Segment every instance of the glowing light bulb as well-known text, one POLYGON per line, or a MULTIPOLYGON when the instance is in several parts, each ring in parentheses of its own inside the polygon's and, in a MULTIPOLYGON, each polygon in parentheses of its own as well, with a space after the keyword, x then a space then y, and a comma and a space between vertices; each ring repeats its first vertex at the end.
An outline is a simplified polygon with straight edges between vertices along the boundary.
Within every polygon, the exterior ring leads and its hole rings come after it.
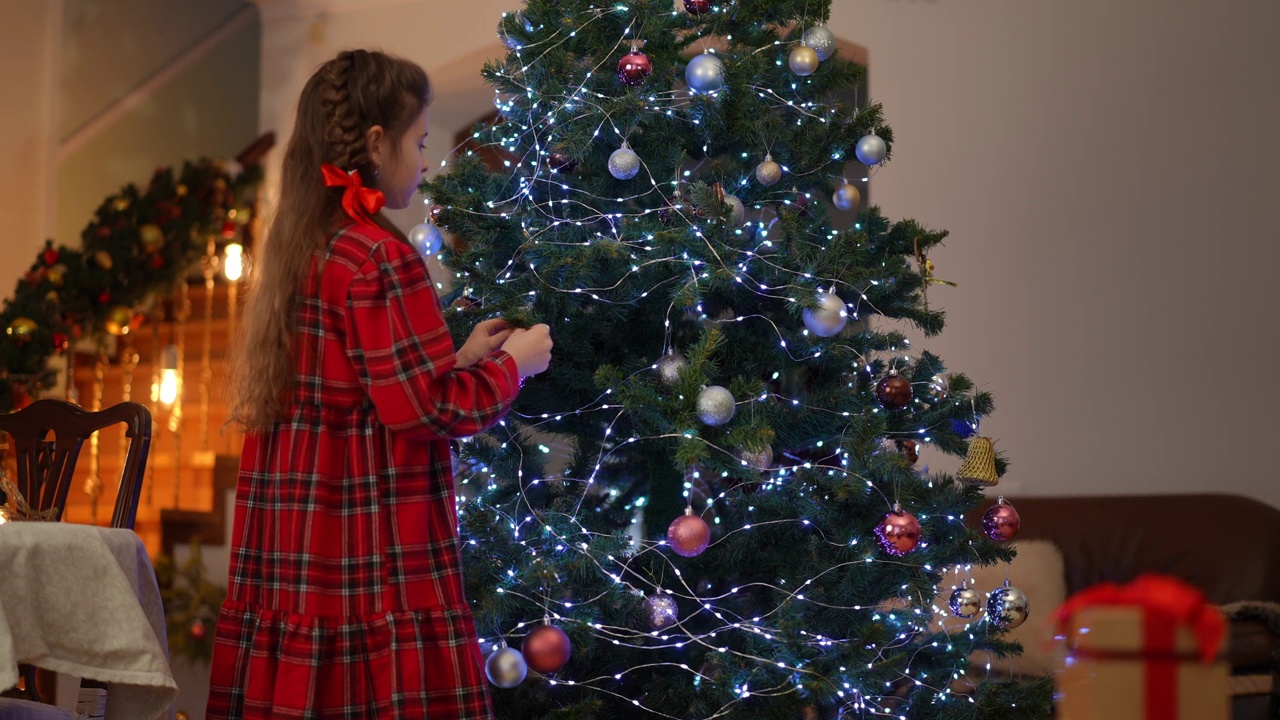
POLYGON ((244 268, 243 247, 237 243, 231 243, 226 246, 224 253, 223 266, 224 274, 227 280, 234 282, 238 281, 242 276, 244 268))

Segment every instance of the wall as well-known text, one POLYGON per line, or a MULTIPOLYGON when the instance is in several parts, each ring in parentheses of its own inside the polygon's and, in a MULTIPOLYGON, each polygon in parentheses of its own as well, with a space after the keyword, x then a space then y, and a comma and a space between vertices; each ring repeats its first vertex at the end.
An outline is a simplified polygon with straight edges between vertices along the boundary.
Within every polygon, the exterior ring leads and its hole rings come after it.
POLYGON ((19 277, 27 270, 45 239, 52 236, 54 221, 53 191, 56 105, 58 98, 56 90, 62 16, 60 4, 52 2, 18 2, 14 0, 0 0, 3 4, 3 20, 0 24, 0 83, 5 99, 5 111, 0 113, 0 164, 7 170, 0 174, 0 298, 9 297, 19 277))
MULTIPOLYGON (((1280 112, 1280 46, 1270 41, 1280 22, 1280 5, 1270 0, 1156 0, 1055 2, 1045 0, 837 0, 830 24, 837 34, 869 49, 872 96, 884 103, 898 139, 893 162, 873 181, 874 198, 893 216, 911 216, 953 232, 949 245, 932 253, 941 277, 959 282, 959 288, 934 288, 930 300, 950 313, 947 333, 924 343, 996 394, 999 409, 982 427, 1014 461, 1003 486, 1011 493, 1048 494, 1226 491, 1247 494, 1280 506, 1280 492, 1265 449, 1278 427, 1272 409, 1280 395, 1265 363, 1280 349, 1269 324, 1277 304, 1267 282, 1280 253, 1268 203, 1280 142, 1268 126, 1280 112)), ((344 47, 372 45, 419 60, 437 85, 430 153, 437 166, 454 131, 491 108, 492 93, 478 79, 479 64, 503 51, 492 31, 500 11, 518 8, 515 0, 480 0, 465 5, 385 1, 356 11, 350 3, 330 2, 330 18, 316 20, 281 0, 266 0, 262 128, 288 132, 297 92, 314 66, 344 47)), ((399 218, 405 227, 422 219, 413 209, 399 218)), ((955 467, 954 460, 925 457, 937 467, 955 467)))

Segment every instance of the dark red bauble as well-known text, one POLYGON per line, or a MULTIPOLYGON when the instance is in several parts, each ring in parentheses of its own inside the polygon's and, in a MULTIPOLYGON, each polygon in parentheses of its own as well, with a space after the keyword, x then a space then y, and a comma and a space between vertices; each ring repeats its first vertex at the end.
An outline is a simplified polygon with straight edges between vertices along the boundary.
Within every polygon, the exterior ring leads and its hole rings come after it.
POLYGON ((111 301, 111 294, 109 290, 103 290, 97 297, 98 304, 103 305, 109 304, 111 301))
POLYGON ((578 160, 563 153, 553 152, 548 155, 548 164, 554 172, 563 173, 568 173, 573 171, 578 166, 578 160))
POLYGON ((884 551, 895 556, 903 556, 913 550, 918 544, 920 537, 920 524, 915 516, 898 508, 885 515, 875 529, 878 542, 884 551))
POLYGON ((652 73, 652 62, 646 54, 638 50, 634 50, 622 57, 617 68, 619 81, 628 86, 637 86, 644 82, 652 73))
POLYGON ((571 653, 571 643, 569 637, 559 628, 553 625, 542 625, 533 629, 524 639, 521 650, 528 667, 540 673, 547 674, 560 670, 569 660, 571 653))
POLYGON ((911 464, 917 463, 919 457, 919 445, 917 441, 911 440, 900 440, 895 442, 896 449, 906 457, 911 464))
POLYGON ((442 210, 442 206, 438 205, 433 205, 429 211, 429 215, 430 219, 433 224, 438 224, 439 217, 442 210))
POLYGON ((684 4, 687 12, 692 15, 700 15, 710 11, 712 5, 711 0, 685 0, 684 4))
POLYGON ((150 263, 151 268, 159 270, 165 266, 165 259, 160 253, 156 253, 151 256, 150 263))
POLYGON ((197 641, 203 641, 207 635, 207 628, 202 619, 197 619, 190 625, 189 630, 191 637, 197 641))
POLYGON ((238 228, 237 222, 236 224, 234 220, 225 220, 221 233, 224 238, 229 239, 234 238, 238 228))
POLYGON ((1013 506, 1000 497, 997 503, 989 508, 984 514, 982 520, 982 527, 987 536, 998 542, 1006 542, 1015 537, 1020 528, 1020 516, 1013 506))
POLYGON ((57 249, 51 247, 45 249, 42 254, 42 259, 45 265, 52 266, 56 264, 61 256, 57 249))
POLYGON ((694 557, 703 553, 709 544, 711 535, 710 526, 700 517, 689 513, 676 518, 669 526, 667 533, 667 541, 676 553, 684 557, 694 557))
POLYGON ((60 332, 54 332, 52 335, 52 342, 55 352, 61 353, 66 351, 69 347, 69 339, 66 333, 60 332))
POLYGON ((913 396, 912 387, 910 381, 897 374, 884 377, 876 384, 875 393, 880 403, 887 409, 893 410, 905 408, 910 404, 913 396))

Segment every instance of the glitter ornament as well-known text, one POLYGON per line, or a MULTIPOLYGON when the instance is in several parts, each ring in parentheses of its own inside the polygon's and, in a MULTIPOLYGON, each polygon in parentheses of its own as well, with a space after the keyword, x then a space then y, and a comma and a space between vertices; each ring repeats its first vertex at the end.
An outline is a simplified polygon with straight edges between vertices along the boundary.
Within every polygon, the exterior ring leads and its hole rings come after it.
POLYGON ((766 446, 761 450, 757 451, 753 450, 741 449, 735 452, 735 457, 746 466, 752 468, 759 470, 766 470, 771 467, 773 460, 773 452, 771 447, 766 446))
POLYGON ((688 367, 688 362, 683 356, 676 352, 672 351, 662 357, 656 364, 656 366, 659 378, 663 384, 669 387, 675 386, 679 381, 681 372, 688 367))
POLYGON ((819 57, 816 51, 812 48, 802 45, 793 49, 790 54, 788 62, 790 68, 795 75, 802 77, 806 77, 813 74, 818 68, 820 63, 819 57))
POLYGON ((865 165, 870 166, 877 165, 884 161, 887 155, 887 143, 873 132, 859 139, 855 147, 855 154, 858 160, 865 165))
POLYGON ((986 535, 997 542, 1006 542, 1014 538, 1020 528, 1020 516, 1012 504, 1008 503, 1003 496, 999 496, 997 503, 986 510, 982 518, 982 526, 986 535))
POLYGON ((667 541, 675 553, 683 557, 695 557, 704 552, 709 544, 711 532, 709 526, 701 517, 694 515, 691 508, 687 508, 684 515, 677 517, 669 526, 667 532, 667 541))
POLYGON ((974 617, 981 611, 983 603, 982 595, 976 590, 966 586, 954 589, 949 599, 948 604, 953 614, 964 619, 970 619, 974 617))
POLYGON ((642 84, 652 73, 652 62, 648 56, 634 46, 629 53, 620 59, 617 69, 617 73, 620 83, 633 87, 642 84))
POLYGON ((807 29, 802 36, 802 41, 804 45, 813 49, 817 55, 820 61, 825 61, 833 55, 836 49, 836 39, 831 30, 822 25, 817 25, 807 29))
POLYGON ((408 234, 409 241, 421 256, 428 257, 434 255, 439 252, 443 244, 443 235, 440 229, 433 223, 422 223, 413 227, 408 234))
POLYGON ((622 146, 612 153, 608 161, 608 168, 611 175, 618 180, 628 180, 633 178, 640 172, 641 164, 639 156, 624 142, 622 146))
POLYGON ((821 337, 830 337, 839 333, 845 326, 847 322, 847 310, 844 302, 836 293, 820 292, 818 296, 819 306, 815 309, 805 308, 802 314, 804 324, 809 331, 821 337))
POLYGON ((920 526, 916 517, 910 513, 903 511, 899 505, 895 505, 893 510, 885 515, 876 527, 875 532, 879 545, 885 552, 895 556, 904 556, 916 547, 920 538, 920 526))
POLYGON ((553 625, 542 625, 533 629, 524 639, 521 650, 527 666, 540 673, 547 674, 560 670, 569 660, 571 653, 571 643, 564 631, 553 625))
POLYGON ((674 624, 678 619, 678 609, 676 601, 668 595, 653 595, 645 598, 643 605, 647 624, 652 631, 660 631, 674 624))
POLYGON ((834 191, 832 198, 832 202, 834 206, 840 210, 845 211, 856 209, 860 203, 861 199, 860 193, 857 187, 847 181, 834 191))
POLYGON ((730 208, 730 212, 727 221, 730 227, 739 227, 745 222, 745 208, 740 199, 733 195, 729 194, 724 194, 724 201, 730 208))
POLYGON ((725 78, 725 67, 723 61, 715 55, 710 53, 703 53, 691 59, 686 67, 685 80, 690 89, 696 93, 709 93, 717 91, 724 86, 725 78))
POLYGON ((765 160, 758 165, 755 170, 755 176, 758 182, 766 187, 771 186, 779 182, 783 174, 783 170, 781 166, 772 159, 771 155, 767 154, 765 160))
POLYGON ((527 675, 528 666, 521 652, 513 648, 504 646, 490 654, 485 663, 486 676, 494 686, 504 689, 514 688, 522 683, 527 675))
POLYGON ((698 416, 703 423, 712 426, 719 426, 729 422, 733 418, 736 408, 735 400, 729 390, 721 386, 714 385, 705 387, 699 393, 696 404, 698 416))
POLYGON ((987 603, 987 612, 989 620, 996 626, 1006 629, 1016 628, 1025 622, 1029 615, 1030 610, 1029 599, 1021 590, 1013 586, 1006 580, 1004 585, 990 593, 987 603))
POLYGON ((876 397, 883 407, 890 410, 902 409, 909 405, 913 397, 912 386, 910 381, 894 372, 880 380, 877 384, 875 390, 876 397))
POLYGON ((936 374, 930 380, 927 391, 929 399, 934 403, 938 403, 946 399, 950 395, 949 380, 946 375, 936 374))

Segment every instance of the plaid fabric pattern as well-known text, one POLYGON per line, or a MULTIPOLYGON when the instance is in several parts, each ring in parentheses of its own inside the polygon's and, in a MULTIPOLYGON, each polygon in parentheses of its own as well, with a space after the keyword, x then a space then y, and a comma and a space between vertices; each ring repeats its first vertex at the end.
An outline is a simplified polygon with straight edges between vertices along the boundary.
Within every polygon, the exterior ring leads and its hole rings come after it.
POLYGON ((349 226, 333 237, 298 302, 294 339, 298 371, 287 411, 270 431, 247 436, 238 481, 228 596, 218 618, 207 718, 427 718, 434 720, 491 718, 490 701, 474 626, 463 592, 449 438, 472 435, 494 424, 509 410, 519 387, 515 359, 501 351, 464 370, 457 369, 452 344, 423 260, 408 245, 377 227, 349 226))

